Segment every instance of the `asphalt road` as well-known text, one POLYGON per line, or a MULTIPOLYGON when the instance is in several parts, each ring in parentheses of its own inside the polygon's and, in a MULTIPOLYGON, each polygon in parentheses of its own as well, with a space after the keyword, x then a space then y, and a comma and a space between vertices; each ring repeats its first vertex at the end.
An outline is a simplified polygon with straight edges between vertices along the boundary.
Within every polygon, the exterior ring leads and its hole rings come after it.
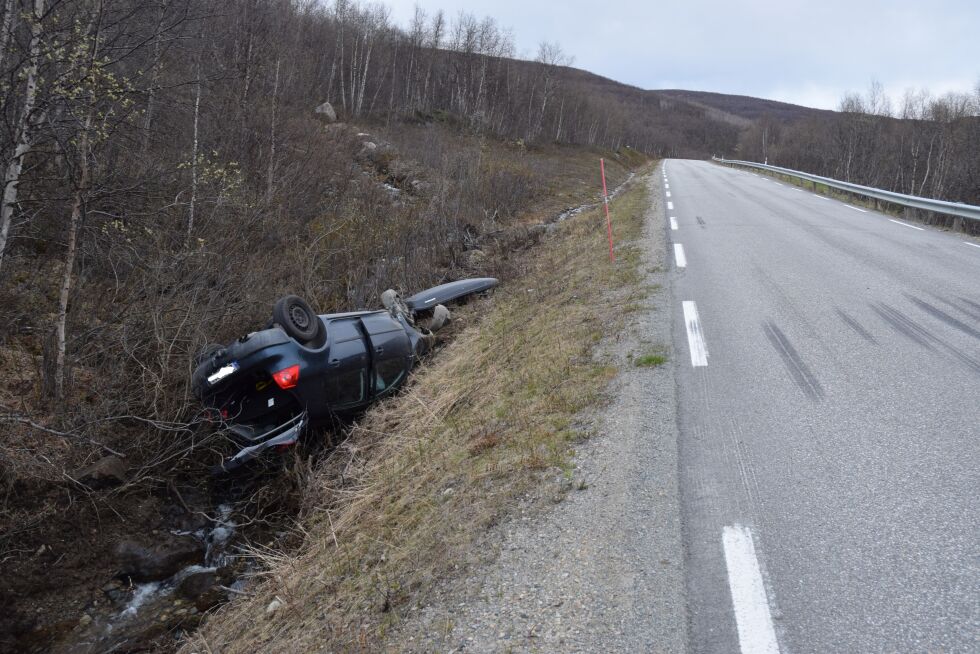
POLYGON ((961 236, 905 224, 748 173, 704 162, 669 160, 665 166, 669 204, 664 228, 683 251, 673 262, 674 337, 678 403, 680 485, 685 544, 691 647, 694 652, 980 652, 980 355, 980 249, 961 236))

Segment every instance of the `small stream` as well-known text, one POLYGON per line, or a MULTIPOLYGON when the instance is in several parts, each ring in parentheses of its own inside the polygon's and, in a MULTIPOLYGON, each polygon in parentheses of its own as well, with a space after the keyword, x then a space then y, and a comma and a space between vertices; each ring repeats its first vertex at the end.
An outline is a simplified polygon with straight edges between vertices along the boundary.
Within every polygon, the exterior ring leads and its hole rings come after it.
MULTIPOLYGON (((601 206, 604 202, 600 201, 599 202, 589 203, 567 209, 558 215, 554 222, 561 222, 566 220, 585 211, 601 206)), ((635 176, 636 172, 630 172, 626 179, 609 193, 609 199, 616 197, 635 176)))
POLYGON ((102 604, 103 608, 91 620, 52 651, 76 654, 110 651, 127 651, 141 649, 155 639, 176 637, 196 627, 206 611, 240 593, 244 581, 239 578, 248 571, 245 561, 233 545, 239 527, 234 518, 235 506, 228 502, 217 506, 201 527, 193 530, 172 529, 169 534, 185 543, 195 542, 203 556, 196 562, 183 565, 165 579, 133 582, 124 575, 110 581, 101 590, 109 601, 102 604))

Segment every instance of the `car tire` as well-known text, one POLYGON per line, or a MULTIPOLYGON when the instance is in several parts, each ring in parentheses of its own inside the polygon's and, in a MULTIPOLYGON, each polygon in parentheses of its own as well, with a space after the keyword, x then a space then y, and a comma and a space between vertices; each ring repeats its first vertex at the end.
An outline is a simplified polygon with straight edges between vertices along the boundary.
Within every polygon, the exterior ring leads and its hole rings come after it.
POLYGON ((428 325, 429 330, 434 333, 441 329, 451 321, 451 313, 443 304, 438 304, 434 307, 433 316, 428 325))
POLYGON ((221 345, 212 343, 207 345, 199 351, 197 355, 194 358, 194 362, 195 366, 199 366, 206 361, 210 359, 218 352, 224 348, 221 345))
POLYGON ((281 327, 290 337, 303 344, 310 345, 322 341, 325 334, 325 328, 322 322, 307 302, 295 295, 288 295, 278 300, 275 304, 273 310, 273 321, 281 327))

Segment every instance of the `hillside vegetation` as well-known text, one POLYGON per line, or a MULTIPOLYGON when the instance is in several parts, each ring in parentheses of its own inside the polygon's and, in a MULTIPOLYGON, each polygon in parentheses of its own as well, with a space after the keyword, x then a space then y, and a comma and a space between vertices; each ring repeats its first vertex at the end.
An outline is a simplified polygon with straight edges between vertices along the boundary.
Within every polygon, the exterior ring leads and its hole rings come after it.
POLYGON ((937 98, 924 91, 906 93, 899 102, 894 102, 883 93, 880 85, 873 84, 866 94, 847 94, 841 101, 839 111, 804 114, 791 122, 783 122, 766 115, 741 134, 738 153, 739 158, 768 163, 837 179, 901 193, 980 205, 980 83, 973 94, 951 93, 937 98))
MULTIPOLYGON (((558 44, 541 44, 534 61, 519 60, 509 34, 490 19, 417 11, 410 26, 393 27, 383 6, 341 0, 1 0, 0 10, 0 166, 4 174, 0 228, 0 553, 6 575, 0 595, 0 649, 22 651, 169 648, 228 595, 197 594, 194 606, 136 611, 140 588, 120 570, 120 553, 170 545, 178 538, 230 518, 210 492, 204 472, 226 446, 192 400, 189 387, 193 357, 207 342, 224 342, 266 323, 274 299, 288 293, 303 295, 321 312, 376 306, 384 288, 412 291, 469 275, 492 275, 502 279, 501 307, 530 321, 514 326, 506 313, 490 313, 483 330, 460 329, 461 344, 431 369, 502 396, 510 384, 520 396, 462 406, 439 404, 431 422, 404 423, 391 417, 416 401, 419 387, 364 421, 349 448, 359 495, 337 486, 335 446, 350 430, 326 434, 326 461, 298 455, 269 483, 234 506, 239 538, 261 549, 269 566, 319 560, 306 545, 326 543, 320 500, 351 522, 371 508, 398 515, 413 488, 391 500, 362 492, 379 474, 379 456, 397 455, 399 481, 416 465, 401 444, 423 447, 434 433, 449 438, 445 464, 464 464, 465 480, 486 483, 513 473, 494 496, 506 501, 563 461, 572 431, 568 423, 609 372, 586 360, 603 303, 562 314, 562 307, 629 278, 629 247, 616 268, 599 272, 602 249, 582 255, 597 216, 590 214, 557 230, 568 239, 537 249, 560 212, 596 201, 599 157, 605 157, 610 187, 618 187, 652 158, 736 155, 957 199, 976 197, 976 104, 942 113, 943 103, 901 119, 859 111, 825 114, 761 100, 634 88, 576 69, 558 44), (465 376, 498 345, 514 360, 538 367, 524 376, 496 367, 487 379, 465 376), (566 346, 564 340, 533 349, 540 331, 565 328, 576 342, 560 352, 565 368, 550 368, 539 358, 566 346), (506 415, 511 407, 525 411, 533 446, 522 445, 506 415), (523 280, 555 291, 536 316, 523 280), (592 385, 575 395, 554 380, 563 373, 592 385), (138 626, 117 621, 125 605, 144 618, 138 626)), ((368 573, 398 569, 399 582, 341 578, 358 566, 324 569, 324 584, 347 603, 327 620, 343 644, 354 644, 362 626, 373 637, 385 620, 357 613, 380 596, 396 605, 424 586, 404 553, 388 553, 366 542, 385 529, 367 519, 365 532, 343 527, 368 573)), ((203 636, 221 641, 249 615, 227 613, 203 636)), ((406 517, 431 522, 450 503, 424 489, 426 510, 406 517)), ((500 515, 473 498, 482 514, 443 528, 480 528, 500 515)), ((421 548, 432 545, 431 535, 399 521, 396 530, 421 548)), ((635 188, 623 201, 635 223, 643 198, 635 188)))
MULTIPOLYGON (((322 312, 377 306, 379 293, 389 286, 409 291, 468 275, 494 275, 506 281, 521 273, 520 259, 561 211, 596 200, 599 156, 606 157, 610 185, 616 187, 645 160, 614 121, 604 122, 585 105, 562 107, 557 80, 514 60, 491 59, 461 43, 474 21, 425 21, 426 42, 410 48, 411 36, 387 26, 379 12, 344 3, 328 7, 295 2, 81 1, 14 0, 2 3, 3 121, 0 140, 5 178, 0 269, 0 550, 6 575, 0 594, 0 650, 63 651, 84 642, 94 650, 168 645, 218 600, 212 591, 177 612, 154 601, 138 611, 135 624, 119 620, 141 590, 123 572, 126 553, 170 547, 185 533, 225 519, 204 473, 226 445, 205 423, 188 389, 193 356, 206 342, 227 341, 267 322, 273 299, 289 292, 303 294, 322 312)), ((236 506, 237 538, 281 547, 297 541, 290 526, 304 494, 307 461, 301 461, 236 506)), ((480 22, 483 38, 505 40, 490 22, 480 22)))

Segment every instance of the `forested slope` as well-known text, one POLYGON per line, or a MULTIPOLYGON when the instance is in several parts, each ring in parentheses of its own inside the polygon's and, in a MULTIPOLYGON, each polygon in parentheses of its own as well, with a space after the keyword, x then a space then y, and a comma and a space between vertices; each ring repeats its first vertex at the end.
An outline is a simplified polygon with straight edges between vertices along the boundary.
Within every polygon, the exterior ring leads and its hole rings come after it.
POLYGON ((847 94, 840 103, 840 111, 816 113, 788 123, 764 117, 742 133, 739 146, 739 158, 769 163, 841 180, 901 193, 980 205, 980 84, 972 94, 952 93, 937 97, 925 91, 908 92, 896 103, 885 95, 879 85, 873 85, 867 94, 847 94))

